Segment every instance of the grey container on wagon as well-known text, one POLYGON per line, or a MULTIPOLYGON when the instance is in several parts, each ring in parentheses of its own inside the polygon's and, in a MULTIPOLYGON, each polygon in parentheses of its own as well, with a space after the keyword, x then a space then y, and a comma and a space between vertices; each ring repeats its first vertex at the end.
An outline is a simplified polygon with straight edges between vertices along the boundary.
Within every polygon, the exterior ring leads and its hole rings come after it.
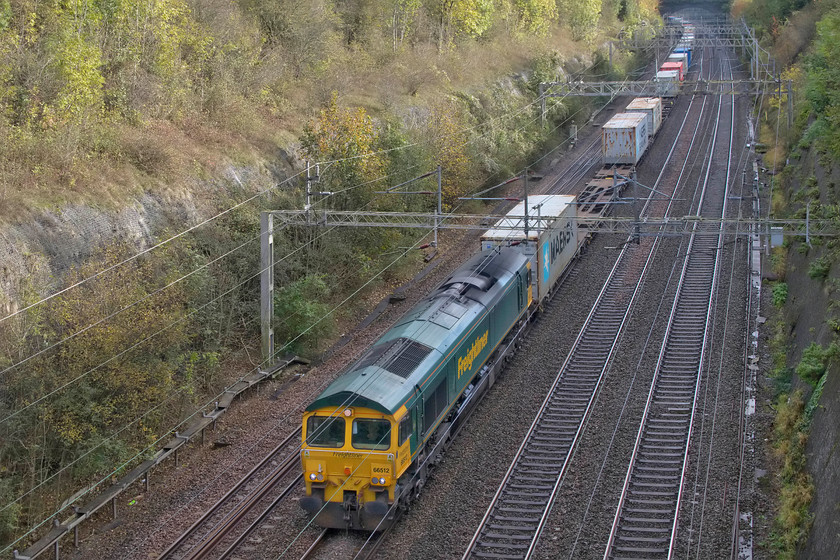
POLYGON ((657 97, 639 97, 630 102, 626 107, 625 112, 642 113, 648 115, 648 133, 651 138, 655 135, 662 123, 662 106, 661 99, 657 97))
POLYGON ((656 85, 656 90, 660 97, 676 97, 679 89, 679 73, 675 70, 664 71, 660 70, 656 74, 654 81, 656 85))
POLYGON ((689 58, 687 53, 683 52, 674 52, 667 57, 667 62, 682 62, 685 70, 687 72, 689 64, 689 58))
POLYGON ((531 258, 533 296, 536 301, 541 301, 547 297, 557 280, 577 253, 580 242, 577 218, 577 208, 576 197, 567 195, 536 195, 528 197, 528 222, 529 230, 527 236, 524 231, 525 205, 524 201, 519 203, 494 225, 481 236, 481 247, 483 251, 492 250, 500 246, 518 246, 523 254, 531 258))
POLYGON ((605 165, 620 164, 636 165, 639 161, 647 148, 649 138, 647 114, 631 112, 629 113, 618 113, 603 126, 602 133, 602 147, 603 161, 605 165))

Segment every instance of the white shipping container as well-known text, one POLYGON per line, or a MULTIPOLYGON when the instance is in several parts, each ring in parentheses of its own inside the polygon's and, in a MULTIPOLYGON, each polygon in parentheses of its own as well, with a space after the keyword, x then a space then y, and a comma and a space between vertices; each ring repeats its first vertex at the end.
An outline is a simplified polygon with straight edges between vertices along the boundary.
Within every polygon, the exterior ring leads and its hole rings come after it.
POLYGON ((647 124, 648 120, 647 115, 640 113, 618 113, 603 126, 602 135, 602 146, 603 160, 605 164, 637 164, 647 148, 649 136, 647 124))
POLYGON ((524 228, 524 202, 520 202, 503 218, 481 236, 481 250, 490 250, 498 246, 520 245, 523 253, 532 258, 532 283, 534 290, 534 298, 539 301, 546 297, 565 268, 576 254, 578 245, 577 206, 574 196, 564 195, 536 195, 528 197, 529 212, 528 217, 529 231, 527 237, 528 243, 523 243, 526 239, 524 228))
POLYGON ((654 80, 656 84, 656 90, 660 97, 674 97, 677 95, 679 84, 679 73, 675 70, 670 71, 658 71, 654 80))
POLYGON ((635 112, 644 113, 649 116, 647 124, 650 138, 658 131, 662 121, 662 108, 661 99, 657 97, 641 97, 633 100, 625 109, 626 112, 635 112))

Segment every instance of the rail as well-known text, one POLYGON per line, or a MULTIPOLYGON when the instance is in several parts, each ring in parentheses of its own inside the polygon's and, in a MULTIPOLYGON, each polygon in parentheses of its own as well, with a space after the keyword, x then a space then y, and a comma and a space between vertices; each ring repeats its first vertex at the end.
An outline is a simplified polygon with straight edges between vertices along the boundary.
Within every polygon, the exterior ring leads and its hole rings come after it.
POLYGON ((56 560, 60 558, 60 540, 72 530, 74 539, 74 546, 78 546, 80 525, 100 510, 110 504, 113 518, 117 518, 117 499, 133 484, 142 480, 148 492, 150 485, 150 472, 168 458, 174 455, 177 464, 179 450, 190 442, 197 436, 201 437, 203 442, 205 429, 216 422, 232 404, 235 398, 248 390, 273 377, 285 368, 294 363, 309 363, 297 356, 287 356, 271 370, 253 372, 226 390, 211 412, 205 413, 182 432, 175 432, 174 436, 152 457, 141 463, 89 502, 79 506, 69 506, 74 514, 62 522, 56 518, 50 531, 22 552, 13 550, 13 560, 32 560, 47 551, 52 551, 56 560))
MULTIPOLYGON (((673 557, 684 485, 701 375, 707 348, 713 296, 720 268, 720 246, 724 234, 723 230, 697 224, 693 229, 683 263, 677 294, 673 303, 654 374, 604 555, 605 560, 618 557, 652 559, 673 557)), ((734 102, 731 102, 730 133, 725 178, 710 179, 716 159, 709 156, 699 205, 706 213, 725 216, 732 154, 732 132, 734 128, 734 102), (709 185, 723 184, 723 192, 713 192, 709 185)), ((709 154, 714 154, 723 105, 721 98, 709 154)))

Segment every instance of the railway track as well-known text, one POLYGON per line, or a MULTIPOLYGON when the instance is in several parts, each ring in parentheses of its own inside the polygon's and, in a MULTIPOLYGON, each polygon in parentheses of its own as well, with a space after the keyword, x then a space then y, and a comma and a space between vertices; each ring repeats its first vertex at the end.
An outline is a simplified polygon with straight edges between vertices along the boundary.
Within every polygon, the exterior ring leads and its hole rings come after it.
MULTIPOLYGON (((721 265, 719 256, 723 235, 721 228, 698 223, 692 231, 682 267, 677 294, 673 303, 654 374, 604 556, 605 560, 621 558, 672 558, 674 551, 681 503, 702 371, 709 341, 713 296, 721 265)), ((699 206, 704 216, 724 216, 732 162, 732 134, 734 123, 734 98, 729 100, 731 116, 721 119, 725 98, 719 100, 717 124, 711 145, 699 206), (727 163, 723 177, 713 163, 718 161, 719 152, 724 152, 727 163), (726 139, 719 142, 717 134, 721 124, 731 132, 726 139)))
MULTIPOLYGON (((527 558, 531 555, 548 516, 555 496, 586 422, 624 326, 643 283, 643 279, 659 242, 658 238, 645 238, 637 246, 626 243, 555 381, 534 420, 465 553, 463 558, 527 558)), ((665 216, 671 206, 668 201, 665 216)))
POLYGON ((365 535, 348 535, 342 531, 334 529, 323 529, 301 556, 299 560, 313 560, 319 557, 336 558, 348 558, 354 560, 368 560, 374 557, 389 530, 372 533, 362 541, 361 539, 365 535))
POLYGON ((224 559, 230 557, 238 546, 245 541, 264 520, 279 501, 287 497, 303 478, 299 468, 299 452, 300 427, 280 443, 257 465, 159 556, 159 560, 196 560, 208 558, 224 559), (257 505, 268 503, 260 512, 256 512, 257 505), (243 521, 250 518, 250 522, 243 528, 243 521), (280 486, 284 488, 278 493, 274 492, 280 486))
MULTIPOLYGON (((465 553, 463 558, 528 558, 532 555, 549 514, 554 500, 591 411, 603 379, 648 267, 659 243, 659 238, 646 238, 632 251, 626 243, 606 283, 545 400, 534 420, 465 553)), ((672 202, 653 202, 650 196, 643 212, 650 206, 662 212, 656 215, 668 215, 672 202)), ((669 162, 678 145, 688 143, 687 152, 693 147, 699 127, 694 126, 689 143, 684 139, 675 143, 668 157, 669 162)), ((673 193, 683 178, 688 160, 683 157, 683 166, 673 183, 673 193)), ((669 167, 666 163, 654 186, 654 191, 661 192, 660 182, 669 167)), ((691 105, 678 135, 680 139, 691 111, 691 105)), ((706 103, 704 99, 700 111, 702 116, 706 103)))

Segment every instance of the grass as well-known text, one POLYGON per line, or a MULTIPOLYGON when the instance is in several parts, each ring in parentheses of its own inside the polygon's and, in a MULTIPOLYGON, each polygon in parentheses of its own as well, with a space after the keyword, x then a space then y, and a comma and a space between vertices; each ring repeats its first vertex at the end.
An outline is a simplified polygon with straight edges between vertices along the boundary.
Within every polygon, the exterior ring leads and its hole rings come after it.
POLYGON ((793 560, 796 556, 796 548, 806 538, 812 519, 809 509, 814 490, 813 481, 807 471, 805 448, 807 442, 809 423, 804 415, 805 405, 801 390, 789 395, 784 393, 778 397, 776 417, 774 423, 773 451, 779 471, 779 498, 778 509, 769 541, 778 559, 793 560))

